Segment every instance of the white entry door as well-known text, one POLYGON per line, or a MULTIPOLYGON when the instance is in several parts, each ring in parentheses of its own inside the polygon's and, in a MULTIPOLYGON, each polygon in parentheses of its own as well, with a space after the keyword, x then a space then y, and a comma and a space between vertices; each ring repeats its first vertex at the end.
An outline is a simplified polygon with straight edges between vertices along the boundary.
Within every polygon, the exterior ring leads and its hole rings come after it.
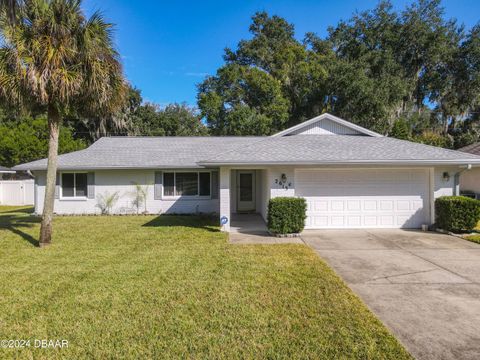
POLYGON ((427 169, 372 169, 356 170, 352 169, 336 170, 298 169, 296 173, 296 185, 295 194, 307 199, 307 215, 306 228, 419 228, 422 224, 429 223, 429 174, 427 169))
POLYGON ((255 210, 255 171, 248 170, 250 171, 237 170, 237 212, 250 212, 255 210))

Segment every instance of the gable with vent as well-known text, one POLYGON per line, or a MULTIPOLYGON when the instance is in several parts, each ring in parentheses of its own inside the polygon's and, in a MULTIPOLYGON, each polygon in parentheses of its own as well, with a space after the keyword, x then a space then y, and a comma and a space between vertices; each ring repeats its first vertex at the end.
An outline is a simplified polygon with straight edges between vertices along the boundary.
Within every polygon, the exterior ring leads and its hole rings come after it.
POLYGON ((324 119, 311 124, 306 126, 300 129, 294 131, 287 135, 366 135, 356 130, 332 121, 328 119, 324 119))
POLYGON ((379 134, 330 114, 325 113, 321 115, 273 135, 273 137, 282 136, 307 135, 339 135, 362 136, 371 136, 376 137, 383 136, 379 134))

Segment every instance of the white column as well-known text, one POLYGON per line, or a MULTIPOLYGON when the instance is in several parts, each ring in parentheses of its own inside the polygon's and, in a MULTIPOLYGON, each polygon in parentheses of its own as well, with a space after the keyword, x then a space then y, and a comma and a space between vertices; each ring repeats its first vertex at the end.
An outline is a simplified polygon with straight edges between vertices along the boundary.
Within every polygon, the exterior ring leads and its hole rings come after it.
POLYGON ((433 225, 435 222, 435 170, 433 167, 429 168, 429 195, 430 215, 430 225, 433 225))
POLYGON ((230 186, 231 168, 221 167, 219 172, 220 180, 220 192, 219 196, 220 204, 220 219, 226 216, 227 222, 222 227, 222 231, 229 232, 230 230, 231 215, 230 206, 230 186))

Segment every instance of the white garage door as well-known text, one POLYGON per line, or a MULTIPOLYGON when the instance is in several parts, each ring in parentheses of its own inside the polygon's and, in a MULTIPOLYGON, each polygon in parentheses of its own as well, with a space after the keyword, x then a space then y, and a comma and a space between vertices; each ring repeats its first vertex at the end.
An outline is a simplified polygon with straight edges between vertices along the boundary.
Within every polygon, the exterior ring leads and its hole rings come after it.
POLYGON ((429 215, 429 177, 427 169, 408 169, 396 170, 388 169, 375 170, 369 169, 357 170, 296 170, 295 192, 297 196, 305 197, 307 201, 307 217, 306 228, 419 228, 423 223, 428 223, 429 215))

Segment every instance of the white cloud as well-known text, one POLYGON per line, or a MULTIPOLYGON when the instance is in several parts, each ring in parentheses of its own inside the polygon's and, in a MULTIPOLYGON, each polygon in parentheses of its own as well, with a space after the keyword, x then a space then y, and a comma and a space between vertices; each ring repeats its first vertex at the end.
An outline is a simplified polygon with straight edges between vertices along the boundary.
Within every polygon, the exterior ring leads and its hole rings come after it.
POLYGON ((204 72, 186 72, 185 74, 186 76, 197 77, 205 77, 209 75, 208 73, 204 72))

